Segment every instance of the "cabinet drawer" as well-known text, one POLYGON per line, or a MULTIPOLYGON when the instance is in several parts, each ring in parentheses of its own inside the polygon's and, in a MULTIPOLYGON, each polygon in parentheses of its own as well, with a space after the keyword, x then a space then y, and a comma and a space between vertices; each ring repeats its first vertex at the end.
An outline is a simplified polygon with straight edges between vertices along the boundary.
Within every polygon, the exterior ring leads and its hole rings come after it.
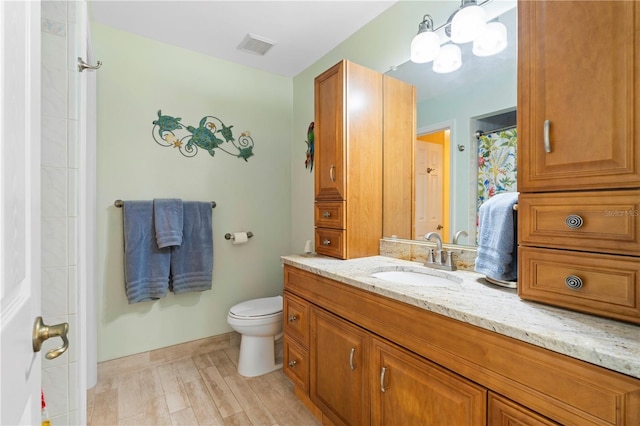
POLYGON ((283 341, 283 372, 291 379, 292 383, 306 393, 309 388, 309 355, 308 350, 304 348, 298 343, 285 334, 283 341))
POLYGON ((622 191, 539 194, 521 194, 518 201, 519 242, 524 245, 537 245, 549 247, 636 255, 640 255, 640 190, 622 191))
POLYGON ((315 235, 315 248, 317 253, 320 254, 344 259, 346 256, 345 250, 346 230, 337 230, 326 228, 316 228, 315 235))
POLYGON ((527 426, 552 426, 558 424, 518 404, 492 392, 489 392, 488 399, 488 425, 527 426))
POLYGON ((285 335, 299 341, 304 347, 308 347, 309 343, 309 320, 310 310, 308 302, 287 292, 285 292, 283 307, 283 312, 284 316, 283 323, 283 330, 285 335))
POLYGON ((636 323, 640 323, 640 262, 638 258, 603 254, 595 254, 547 249, 519 247, 519 274, 518 293, 521 298, 540 302, 636 323))
POLYGON ((314 215, 315 221, 315 225, 320 227, 340 229, 344 229, 345 219, 345 202, 315 202, 315 211, 314 215))

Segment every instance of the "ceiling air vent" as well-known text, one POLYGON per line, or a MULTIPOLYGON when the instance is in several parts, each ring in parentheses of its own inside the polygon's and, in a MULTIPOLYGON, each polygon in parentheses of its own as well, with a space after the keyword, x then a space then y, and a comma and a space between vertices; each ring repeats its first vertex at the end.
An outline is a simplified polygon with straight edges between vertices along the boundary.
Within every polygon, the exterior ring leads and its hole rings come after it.
POLYGON ((238 49, 247 52, 260 55, 264 55, 272 46, 276 44, 275 42, 259 36, 249 33, 248 33, 240 44, 239 43, 238 49))

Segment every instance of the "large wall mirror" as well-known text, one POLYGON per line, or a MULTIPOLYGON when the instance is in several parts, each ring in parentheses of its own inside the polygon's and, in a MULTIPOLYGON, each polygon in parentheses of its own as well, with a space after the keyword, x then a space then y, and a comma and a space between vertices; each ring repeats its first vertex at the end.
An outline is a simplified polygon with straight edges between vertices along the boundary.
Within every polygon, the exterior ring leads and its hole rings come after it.
MULTIPOLYGON (((516 119, 517 85, 517 17, 516 2, 500 1, 500 10, 495 10, 492 19, 504 23, 507 29, 508 46, 495 56, 483 57, 472 55, 472 43, 459 44, 462 51, 462 66, 454 72, 440 75, 432 70, 432 63, 417 64, 409 61, 386 74, 416 86, 417 110, 417 140, 415 146, 415 200, 415 219, 413 235, 393 236, 383 230, 383 236, 422 240, 427 232, 437 231, 446 243, 468 246, 476 246, 476 218, 479 205, 493 193, 516 190, 515 160, 517 143, 516 119)), ((412 212, 402 212, 408 216, 412 212)))

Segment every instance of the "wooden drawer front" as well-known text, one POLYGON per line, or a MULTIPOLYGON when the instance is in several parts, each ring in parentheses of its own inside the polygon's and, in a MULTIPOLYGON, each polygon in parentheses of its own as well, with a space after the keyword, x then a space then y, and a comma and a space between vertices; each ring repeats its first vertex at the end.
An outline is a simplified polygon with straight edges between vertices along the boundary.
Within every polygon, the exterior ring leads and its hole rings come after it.
POLYGON ((520 426, 550 426, 558 424, 518 404, 492 392, 489 392, 488 401, 488 425, 495 426, 499 425, 520 426))
POLYGON ((538 301, 558 306, 636 323, 640 323, 640 259, 631 257, 584 253, 546 249, 519 247, 519 274, 518 293, 521 298, 538 301), (571 289, 567 283, 577 286, 571 289))
POLYGON ((301 389, 306 393, 309 388, 309 351, 285 334, 283 342, 283 369, 285 374, 290 378, 294 385, 301 389))
POLYGON ((285 335, 295 339, 306 348, 309 344, 309 320, 310 310, 308 302, 287 292, 285 292, 283 307, 283 312, 284 316, 283 323, 283 330, 285 335))
POLYGON ((344 259, 346 258, 345 242, 346 238, 346 230, 337 230, 325 228, 316 228, 315 237, 315 249, 318 254, 344 259))
POLYGON ((635 255, 640 255, 640 191, 609 191, 605 193, 592 192, 541 194, 521 194, 518 201, 519 227, 519 243, 526 245, 540 245, 547 247, 563 248, 635 255))
POLYGON ((315 225, 319 227, 341 229, 345 228, 345 202, 315 202, 315 212, 314 216, 315 220, 315 225))

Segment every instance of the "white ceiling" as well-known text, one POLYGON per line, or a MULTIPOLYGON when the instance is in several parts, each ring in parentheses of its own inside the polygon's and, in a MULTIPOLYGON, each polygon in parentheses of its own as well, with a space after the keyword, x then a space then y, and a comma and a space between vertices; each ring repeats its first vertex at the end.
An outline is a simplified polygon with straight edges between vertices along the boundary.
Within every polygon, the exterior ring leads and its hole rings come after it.
POLYGON ((293 77, 311 65, 397 1, 243 1, 167 1, 163 0, 149 1, 89 0, 90 16, 93 21, 179 47, 195 51, 218 58, 281 75, 293 77), (245 52, 236 48, 249 32, 277 43, 263 56, 245 52))

